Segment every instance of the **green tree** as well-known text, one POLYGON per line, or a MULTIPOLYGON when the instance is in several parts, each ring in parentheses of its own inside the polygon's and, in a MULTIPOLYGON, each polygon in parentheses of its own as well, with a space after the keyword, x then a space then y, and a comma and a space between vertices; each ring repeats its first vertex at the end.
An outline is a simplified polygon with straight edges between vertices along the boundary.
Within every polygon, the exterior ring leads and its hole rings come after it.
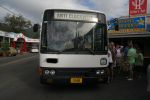
POLYGON ((5 50, 9 50, 9 43, 2 43, 2 50, 7 51, 5 50))
POLYGON ((41 32, 37 31, 39 32, 33 32, 33 28, 31 24, 31 21, 30 20, 26 20, 23 16, 20 16, 10 15, 9 14, 5 16, 4 21, 3 23, 0 23, 0 30, 8 32, 13 32, 18 33, 23 32, 25 36, 32 38, 39 38, 39 33, 41 32))
POLYGON ((21 16, 9 15, 5 15, 7 16, 3 19, 5 19, 5 23, 7 27, 8 31, 14 32, 18 33, 24 31, 30 27, 32 26, 31 23, 31 21, 30 20, 26 20, 23 16, 19 15, 21 16))

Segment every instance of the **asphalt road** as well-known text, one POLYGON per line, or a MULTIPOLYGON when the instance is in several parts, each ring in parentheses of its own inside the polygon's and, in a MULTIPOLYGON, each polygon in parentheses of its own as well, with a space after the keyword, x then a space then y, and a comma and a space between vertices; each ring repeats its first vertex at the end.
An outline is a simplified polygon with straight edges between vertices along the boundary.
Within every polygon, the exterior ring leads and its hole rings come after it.
POLYGON ((145 75, 140 79, 131 81, 127 81, 126 79, 120 77, 115 79, 111 84, 100 84, 96 86, 89 85, 83 86, 60 86, 56 85, 52 86, 48 85, 41 85, 39 81, 39 78, 37 73, 38 59, 38 54, 25 54, 23 55, 18 55, 15 57, 8 57, 0 58, 0 100, 150 100, 150 92, 146 92, 147 86, 147 79, 145 75))

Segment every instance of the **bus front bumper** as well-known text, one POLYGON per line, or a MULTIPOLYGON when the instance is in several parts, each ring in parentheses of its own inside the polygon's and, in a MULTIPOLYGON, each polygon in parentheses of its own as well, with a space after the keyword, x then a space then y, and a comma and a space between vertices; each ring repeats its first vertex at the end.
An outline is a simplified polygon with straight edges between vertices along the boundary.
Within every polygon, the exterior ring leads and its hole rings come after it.
POLYGON ((40 75, 41 83, 64 83, 79 84, 84 84, 92 82, 102 82, 106 80, 104 79, 106 79, 108 75, 107 74, 107 67, 101 68, 54 68, 56 69, 46 68, 40 67, 41 73, 40 75))

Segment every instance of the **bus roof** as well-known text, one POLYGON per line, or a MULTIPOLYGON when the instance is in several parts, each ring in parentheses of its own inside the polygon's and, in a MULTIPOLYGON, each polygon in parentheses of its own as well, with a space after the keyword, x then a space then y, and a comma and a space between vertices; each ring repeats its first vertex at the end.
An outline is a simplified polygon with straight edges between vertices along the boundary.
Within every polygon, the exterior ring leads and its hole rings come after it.
MULTIPOLYGON (((57 17, 60 17, 60 13, 62 12, 61 17, 62 15, 63 14, 65 19, 66 19, 66 15, 67 14, 67 16, 70 16, 69 13, 78 13, 76 14, 80 13, 81 15, 79 16, 83 15, 81 16, 83 17, 80 19, 73 19, 72 17, 69 19, 67 20, 78 20, 82 21, 82 18, 83 18, 87 21, 91 22, 95 21, 93 22, 97 21, 96 22, 100 21, 98 22, 102 21, 101 22, 106 24, 106 18, 105 14, 98 11, 90 10, 75 9, 46 9, 44 12, 43 17, 43 21, 49 21, 54 19, 54 15, 56 17, 56 15, 59 15, 57 17), (90 15, 87 15, 87 17, 85 18, 84 16, 86 16, 86 14, 87 13, 88 14, 89 12, 90 15), (90 18, 91 18, 93 19, 89 19, 90 18), (66 13, 66 14, 65 14, 63 13, 66 13), (96 17, 97 15, 97 19, 96 17), (87 20, 86 18, 87 18, 88 18, 87 20)), ((64 19, 61 18, 63 17, 59 18, 56 18, 56 21, 58 19, 59 20, 64 20, 64 19)))
POLYGON ((45 12, 50 10, 53 11, 73 11, 86 12, 95 13, 99 13, 105 15, 105 14, 99 11, 95 10, 83 9, 46 9, 45 12))

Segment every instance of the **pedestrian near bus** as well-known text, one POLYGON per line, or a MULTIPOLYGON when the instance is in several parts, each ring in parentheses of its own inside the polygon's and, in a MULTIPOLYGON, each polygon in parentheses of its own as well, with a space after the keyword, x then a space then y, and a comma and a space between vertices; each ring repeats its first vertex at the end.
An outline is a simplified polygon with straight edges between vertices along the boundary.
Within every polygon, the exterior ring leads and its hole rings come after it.
POLYGON ((132 40, 130 43, 129 41, 129 47, 127 56, 128 56, 129 70, 129 76, 128 80, 133 80, 133 68, 135 64, 136 54, 136 50, 137 49, 133 48, 132 40))
POLYGON ((127 46, 125 46, 123 51, 124 55, 124 61, 127 61, 128 56, 127 58, 127 56, 129 47, 127 46))
POLYGON ((135 74, 136 78, 140 78, 141 76, 142 71, 143 63, 144 58, 142 53, 141 52, 140 48, 136 48, 138 49, 135 51, 137 51, 137 55, 135 61, 135 74))
POLYGON ((122 48, 124 47, 120 47, 122 46, 117 44, 116 47, 116 68, 118 73, 120 73, 121 68, 121 64, 122 54, 122 48))
POLYGON ((109 79, 107 80, 109 84, 110 81, 112 81, 113 77, 113 62, 111 50, 112 46, 111 48, 111 44, 107 45, 109 46, 108 51, 108 63, 109 61, 108 71, 109 79))
POLYGON ((114 42, 111 42, 110 45, 110 50, 112 54, 112 58, 113 62, 112 66, 115 67, 116 67, 116 55, 117 53, 116 48, 114 42))

